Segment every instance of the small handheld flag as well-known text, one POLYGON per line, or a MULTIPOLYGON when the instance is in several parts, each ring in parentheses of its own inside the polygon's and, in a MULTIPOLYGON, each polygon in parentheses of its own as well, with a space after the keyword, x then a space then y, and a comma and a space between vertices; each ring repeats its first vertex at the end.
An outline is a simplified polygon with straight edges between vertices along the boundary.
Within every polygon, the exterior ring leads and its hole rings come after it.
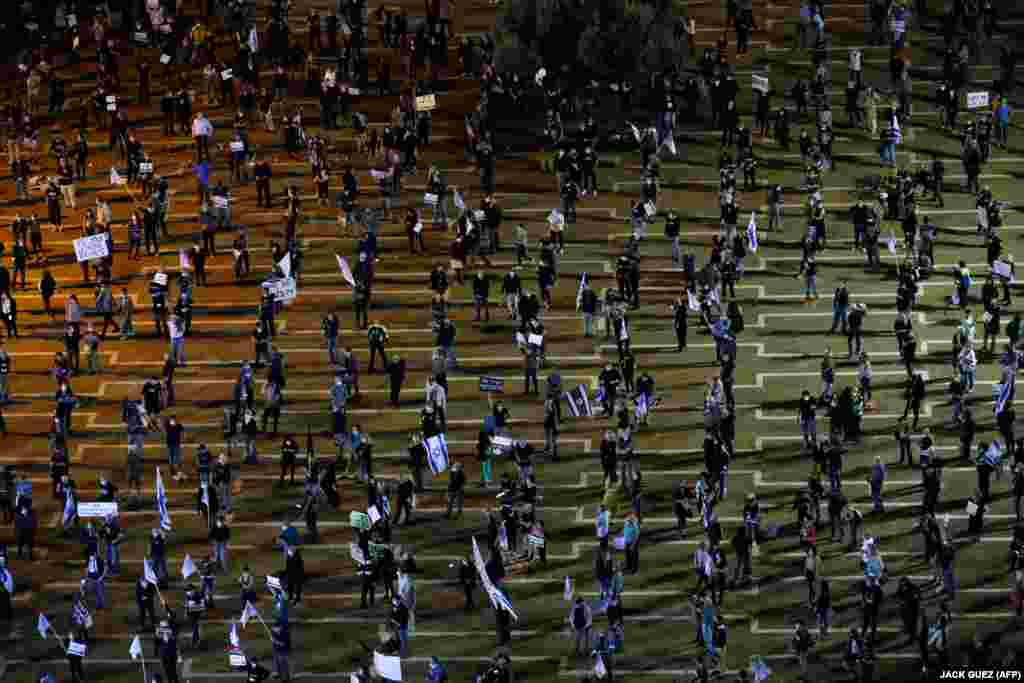
POLYGON ((171 531, 172 525, 167 504, 167 495, 159 466, 156 469, 156 503, 160 518, 160 522, 161 528, 165 531, 171 531))
POLYGON ((338 263, 339 268, 343 277, 350 286, 355 286, 355 280, 350 267, 346 259, 341 256, 336 254, 336 258, 338 263))
POLYGON ((42 639, 47 639, 47 633, 51 628, 50 623, 47 617, 42 613, 40 613, 38 618, 37 629, 42 639))
POLYGON ((188 580, 190 576, 196 574, 197 570, 193 560, 192 559, 189 554, 186 554, 182 565, 181 572, 184 580, 188 580))
POLYGON ((564 600, 568 602, 572 600, 574 591, 571 577, 567 576, 566 575, 564 583, 564 589, 563 596, 564 600))
POLYGON ((138 660, 143 657, 143 650, 141 644, 140 639, 137 634, 132 641, 129 651, 132 660, 138 660))
POLYGON ((752 211, 747 229, 748 245, 749 252, 756 253, 759 245, 757 231, 756 213, 752 211))
POLYGON ((237 630, 237 625, 234 623, 232 623, 229 633, 229 642, 231 647, 235 649, 240 649, 240 641, 237 630))

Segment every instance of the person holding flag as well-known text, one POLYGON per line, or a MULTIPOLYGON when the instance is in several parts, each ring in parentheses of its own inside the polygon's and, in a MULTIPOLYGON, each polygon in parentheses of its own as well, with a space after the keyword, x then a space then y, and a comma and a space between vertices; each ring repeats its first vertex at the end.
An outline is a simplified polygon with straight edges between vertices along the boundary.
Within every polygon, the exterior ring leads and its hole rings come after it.
POLYGON ((105 581, 107 573, 107 567, 105 562, 97 553, 93 552, 88 558, 87 565, 86 579, 92 586, 94 593, 96 610, 101 610, 105 608, 105 581))
POLYGON ((159 466, 156 469, 156 482, 155 491, 156 505, 160 520, 160 526, 163 531, 170 531, 172 527, 171 519, 169 514, 167 502, 167 495, 159 466))
POLYGON ((132 641, 129 649, 129 653, 132 660, 141 662, 144 680, 148 680, 145 667, 145 660, 141 643, 139 636, 135 635, 132 641))
POLYGON ((81 630, 69 633, 69 641, 66 652, 70 670, 72 683, 84 683, 85 679, 85 675, 83 663, 87 653, 86 636, 81 630))

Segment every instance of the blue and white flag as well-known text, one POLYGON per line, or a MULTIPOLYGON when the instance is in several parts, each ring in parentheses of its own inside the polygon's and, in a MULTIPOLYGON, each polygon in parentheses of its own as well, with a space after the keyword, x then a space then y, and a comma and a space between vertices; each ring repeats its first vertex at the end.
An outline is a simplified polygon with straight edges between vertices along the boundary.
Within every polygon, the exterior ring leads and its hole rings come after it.
POLYGON ((42 613, 40 613, 38 619, 37 626, 37 630, 44 641, 47 637, 47 633, 51 630, 51 626, 49 621, 47 617, 42 613))
POLYGON ((757 233, 756 212, 752 212, 747 227, 748 249, 751 253, 756 253, 759 245, 757 233))
POLYGON ((576 299, 576 310, 579 311, 581 307, 583 293, 585 288, 588 286, 589 282, 588 274, 586 272, 582 272, 580 278, 576 299))
POLYGON ((259 614, 251 602, 246 602, 243 612, 240 618, 240 622, 243 628, 246 626, 251 619, 260 619, 259 614))
POLYGON ((448 469, 449 459, 448 450, 444 434, 439 434, 428 438, 425 442, 429 465, 432 471, 435 476, 448 469))
POLYGON ((1008 403, 1012 403, 1012 399, 1015 389, 1015 377, 1011 375, 1009 381, 997 385, 997 393, 994 411, 996 415, 1002 414, 1008 403))
POLYGON ((65 502, 63 511, 62 524, 65 528, 69 525, 75 517, 77 509, 77 505, 73 491, 69 486, 65 493, 65 502))
POLYGON ((155 493, 157 509, 160 517, 160 526, 165 531, 170 531, 172 527, 171 519, 169 514, 167 502, 167 494, 164 485, 159 466, 156 469, 156 493, 155 493))
POLYGON ((892 128, 894 140, 894 144, 898 145, 902 143, 903 135, 899 123, 898 118, 895 113, 893 113, 891 126, 892 128))
POLYGON ((182 566, 181 571, 183 579, 187 581, 189 577, 197 573, 196 567, 190 555, 186 553, 182 566))
POLYGON ((143 651, 139 637, 137 634, 133 639, 129 649, 129 653, 132 660, 138 660, 143 658, 143 651))
POLYGON ((491 585, 488 592, 491 601, 495 608, 501 607, 511 615, 514 621, 518 621, 518 617, 514 610, 510 601, 506 595, 498 587, 491 585))
POLYGON ((149 583, 158 586, 159 580, 154 570, 150 559, 146 558, 144 560, 144 579, 149 583))
POLYGON ((588 395, 588 389, 586 385, 581 384, 572 391, 565 394, 566 399, 570 409, 571 414, 575 417, 588 417, 592 416, 592 409, 588 395))
POLYGON ((0 567, 0 582, 9 596, 14 594, 14 581, 13 576, 10 571, 0 567))
POLYGON ((755 683, 760 683, 768 678, 772 672, 764 660, 761 656, 754 656, 751 660, 751 670, 755 683))
POLYGON ((240 641, 237 630, 237 624, 233 622, 230 629, 229 634, 229 642, 231 647, 235 649, 240 649, 240 641))

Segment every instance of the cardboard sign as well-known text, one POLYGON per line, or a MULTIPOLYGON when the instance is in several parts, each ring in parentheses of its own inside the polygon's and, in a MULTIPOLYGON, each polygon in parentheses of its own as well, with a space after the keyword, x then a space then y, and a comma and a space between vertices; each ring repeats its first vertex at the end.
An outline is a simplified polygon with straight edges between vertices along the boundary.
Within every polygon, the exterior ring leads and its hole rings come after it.
POLYGON ((433 193, 425 193, 423 199, 425 205, 436 206, 438 202, 438 195, 433 193))
POLYGON ((169 64, 171 60, 171 56, 167 54, 162 54, 159 59, 160 63, 165 65, 169 64))
POLYGON ((108 516, 118 514, 118 504, 115 502, 80 502, 77 506, 77 510, 79 518, 104 518, 108 516))
POLYGON ((436 98, 434 94, 425 95, 416 97, 416 101, 415 105, 416 111, 429 111, 437 108, 436 98))
POLYGON ((504 389, 504 380, 500 378, 488 377, 481 377, 479 381, 479 390, 484 393, 503 393, 504 389))
POLYGON ((268 589, 280 591, 281 589, 281 582, 279 578, 271 575, 266 575, 266 581, 268 589))
POLYGON ((229 144, 231 152, 240 152, 244 151, 244 146, 245 148, 244 142, 240 141, 233 141, 229 144))
POLYGON ((369 516, 365 513, 355 511, 350 512, 350 526, 357 529, 369 529, 371 525, 369 516))
POLYGON ((752 89, 762 93, 767 93, 769 86, 769 81, 767 77, 752 74, 752 89))
POLYGON ((989 92, 985 91, 980 92, 969 92, 966 96, 966 104, 968 109, 975 109, 989 106, 990 100, 989 92))
POLYGON ((297 295, 297 285, 294 278, 281 278, 283 279, 274 280, 269 283, 268 289, 276 302, 287 304, 292 302, 297 295))
POLYGON ((73 241, 77 261, 82 262, 108 257, 109 253, 107 238, 105 234, 99 234, 77 239, 73 241))
POLYGON ((233 77, 233 73, 232 69, 227 69, 221 72, 221 77, 223 81, 229 80, 233 77))

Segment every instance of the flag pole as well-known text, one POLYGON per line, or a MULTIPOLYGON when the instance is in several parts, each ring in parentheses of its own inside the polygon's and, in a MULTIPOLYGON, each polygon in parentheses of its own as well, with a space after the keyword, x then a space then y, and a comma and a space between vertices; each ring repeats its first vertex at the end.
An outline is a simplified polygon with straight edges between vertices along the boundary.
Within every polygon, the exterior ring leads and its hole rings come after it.
POLYGON ((149 680, 146 671, 146 669, 144 653, 140 653, 140 659, 141 665, 144 678, 144 683, 148 683, 149 680))
POLYGON ((268 637, 273 644, 273 637, 271 631, 259 612, 254 609, 254 611, 257 617, 266 630, 268 635, 268 637))
POLYGON ((62 650, 67 651, 67 647, 65 645, 63 640, 58 632, 47 621, 47 628, 51 631, 61 644, 62 650))

